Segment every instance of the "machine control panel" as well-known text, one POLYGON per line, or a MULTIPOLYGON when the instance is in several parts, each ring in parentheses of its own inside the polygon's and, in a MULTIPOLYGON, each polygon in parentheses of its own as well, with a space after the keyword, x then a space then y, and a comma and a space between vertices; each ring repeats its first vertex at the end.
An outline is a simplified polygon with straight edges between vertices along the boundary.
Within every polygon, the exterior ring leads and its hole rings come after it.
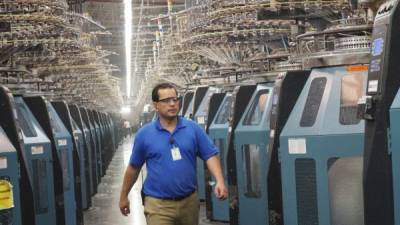
POLYGON ((374 23, 372 45, 371 52, 370 71, 369 69, 368 88, 367 93, 370 95, 378 94, 381 92, 382 80, 385 78, 381 78, 387 73, 387 66, 384 65, 388 63, 387 61, 389 56, 387 52, 390 48, 390 42, 392 39, 392 29, 390 29, 390 26, 393 22, 393 16, 396 12, 399 6, 398 0, 391 0, 393 1, 388 1, 381 5, 377 12, 376 18, 374 23))
POLYGON ((383 91, 382 89, 385 85, 388 74, 388 66, 391 55, 392 49, 391 43, 394 41, 394 35, 392 26, 395 15, 399 8, 399 0, 391 0, 382 4, 378 10, 375 19, 372 36, 371 59, 369 67, 367 90, 367 95, 360 99, 358 113, 360 117, 371 121, 374 117, 375 107, 375 103, 380 97, 383 91))

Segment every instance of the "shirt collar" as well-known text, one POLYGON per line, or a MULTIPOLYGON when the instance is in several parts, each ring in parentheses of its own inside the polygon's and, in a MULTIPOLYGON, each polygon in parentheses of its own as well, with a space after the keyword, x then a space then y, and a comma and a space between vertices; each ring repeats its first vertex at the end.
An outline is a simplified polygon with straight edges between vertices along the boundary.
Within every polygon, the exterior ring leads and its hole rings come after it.
MULTIPOLYGON (((177 116, 177 121, 178 119, 177 123, 176 130, 186 127, 186 124, 184 118, 180 117, 182 116, 177 116)), ((158 130, 164 130, 164 129, 161 124, 160 121, 160 120, 158 116, 155 122, 155 125, 158 130)))

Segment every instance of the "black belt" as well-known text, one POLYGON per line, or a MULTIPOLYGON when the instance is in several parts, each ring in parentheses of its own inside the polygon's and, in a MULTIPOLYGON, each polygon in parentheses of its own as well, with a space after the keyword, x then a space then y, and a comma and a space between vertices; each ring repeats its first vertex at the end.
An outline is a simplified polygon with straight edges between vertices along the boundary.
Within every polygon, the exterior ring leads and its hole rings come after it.
POLYGON ((161 200, 166 200, 179 201, 184 199, 190 196, 194 193, 196 192, 194 191, 188 194, 183 196, 173 197, 155 197, 153 198, 163 199, 161 200))

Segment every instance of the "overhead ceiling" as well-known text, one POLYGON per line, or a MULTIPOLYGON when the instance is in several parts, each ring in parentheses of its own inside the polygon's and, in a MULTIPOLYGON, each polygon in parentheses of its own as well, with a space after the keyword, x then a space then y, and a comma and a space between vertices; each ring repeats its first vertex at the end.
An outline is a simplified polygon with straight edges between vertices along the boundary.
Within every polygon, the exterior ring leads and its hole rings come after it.
MULTIPOLYGON (((148 60, 153 58, 153 44, 156 40, 156 32, 158 29, 157 17, 164 16, 162 20, 163 28, 164 32, 169 32, 170 26, 169 20, 166 16, 168 13, 168 0, 133 0, 133 29, 132 52, 132 71, 134 71, 133 76, 133 88, 138 89, 137 85, 139 85, 142 78, 143 80, 148 60)), ((173 0, 172 11, 177 12, 185 9, 185 0, 173 0)))
POLYGON ((102 48, 111 51, 115 53, 108 57, 110 63, 119 67, 119 71, 116 71, 112 74, 115 76, 124 77, 126 69, 125 60, 124 37, 124 7, 123 0, 87 0, 84 5, 84 12, 89 13, 91 17, 95 20, 99 22, 106 28, 110 35, 105 35, 99 36, 98 41, 102 48))
MULTIPOLYGON (((147 60, 153 55, 152 50, 158 28, 157 22, 156 18, 161 15, 166 15, 168 12, 168 0, 133 0, 132 5, 133 19, 132 24, 133 28, 132 47, 132 55, 133 87, 134 90, 136 84, 138 84, 144 75, 147 60)), ((99 39, 100 44, 106 49, 118 53, 109 57, 111 63, 120 67, 120 72, 115 72, 114 75, 119 75, 124 79, 126 72, 124 41, 124 5, 123 0, 86 0, 84 5, 85 9, 84 11, 89 13, 92 17, 106 27, 112 34, 111 36, 105 36, 99 39)), ((173 13, 185 9, 185 0, 173 0, 173 13)), ((169 21, 167 17, 163 22, 164 31, 169 31, 169 21)))

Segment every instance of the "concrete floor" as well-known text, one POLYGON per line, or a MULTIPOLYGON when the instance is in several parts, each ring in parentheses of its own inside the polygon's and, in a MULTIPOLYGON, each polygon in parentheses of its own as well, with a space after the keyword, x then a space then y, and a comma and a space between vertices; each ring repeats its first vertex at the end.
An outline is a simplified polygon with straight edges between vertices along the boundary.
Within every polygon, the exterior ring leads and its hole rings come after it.
MULTIPOLYGON (((117 150, 109 167, 98 188, 98 192, 92 199, 92 207, 84 213, 85 225, 146 225, 145 219, 143 213, 143 207, 141 203, 141 199, 140 192, 142 184, 142 176, 140 176, 139 180, 134 186, 129 196, 131 205, 131 214, 127 217, 122 216, 118 207, 119 195, 123 178, 123 174, 130 157, 133 142, 133 138, 126 138, 117 150)), ((200 225, 227 225, 227 223, 216 223, 208 221, 205 217, 205 208, 203 203, 200 212, 200 225)))

